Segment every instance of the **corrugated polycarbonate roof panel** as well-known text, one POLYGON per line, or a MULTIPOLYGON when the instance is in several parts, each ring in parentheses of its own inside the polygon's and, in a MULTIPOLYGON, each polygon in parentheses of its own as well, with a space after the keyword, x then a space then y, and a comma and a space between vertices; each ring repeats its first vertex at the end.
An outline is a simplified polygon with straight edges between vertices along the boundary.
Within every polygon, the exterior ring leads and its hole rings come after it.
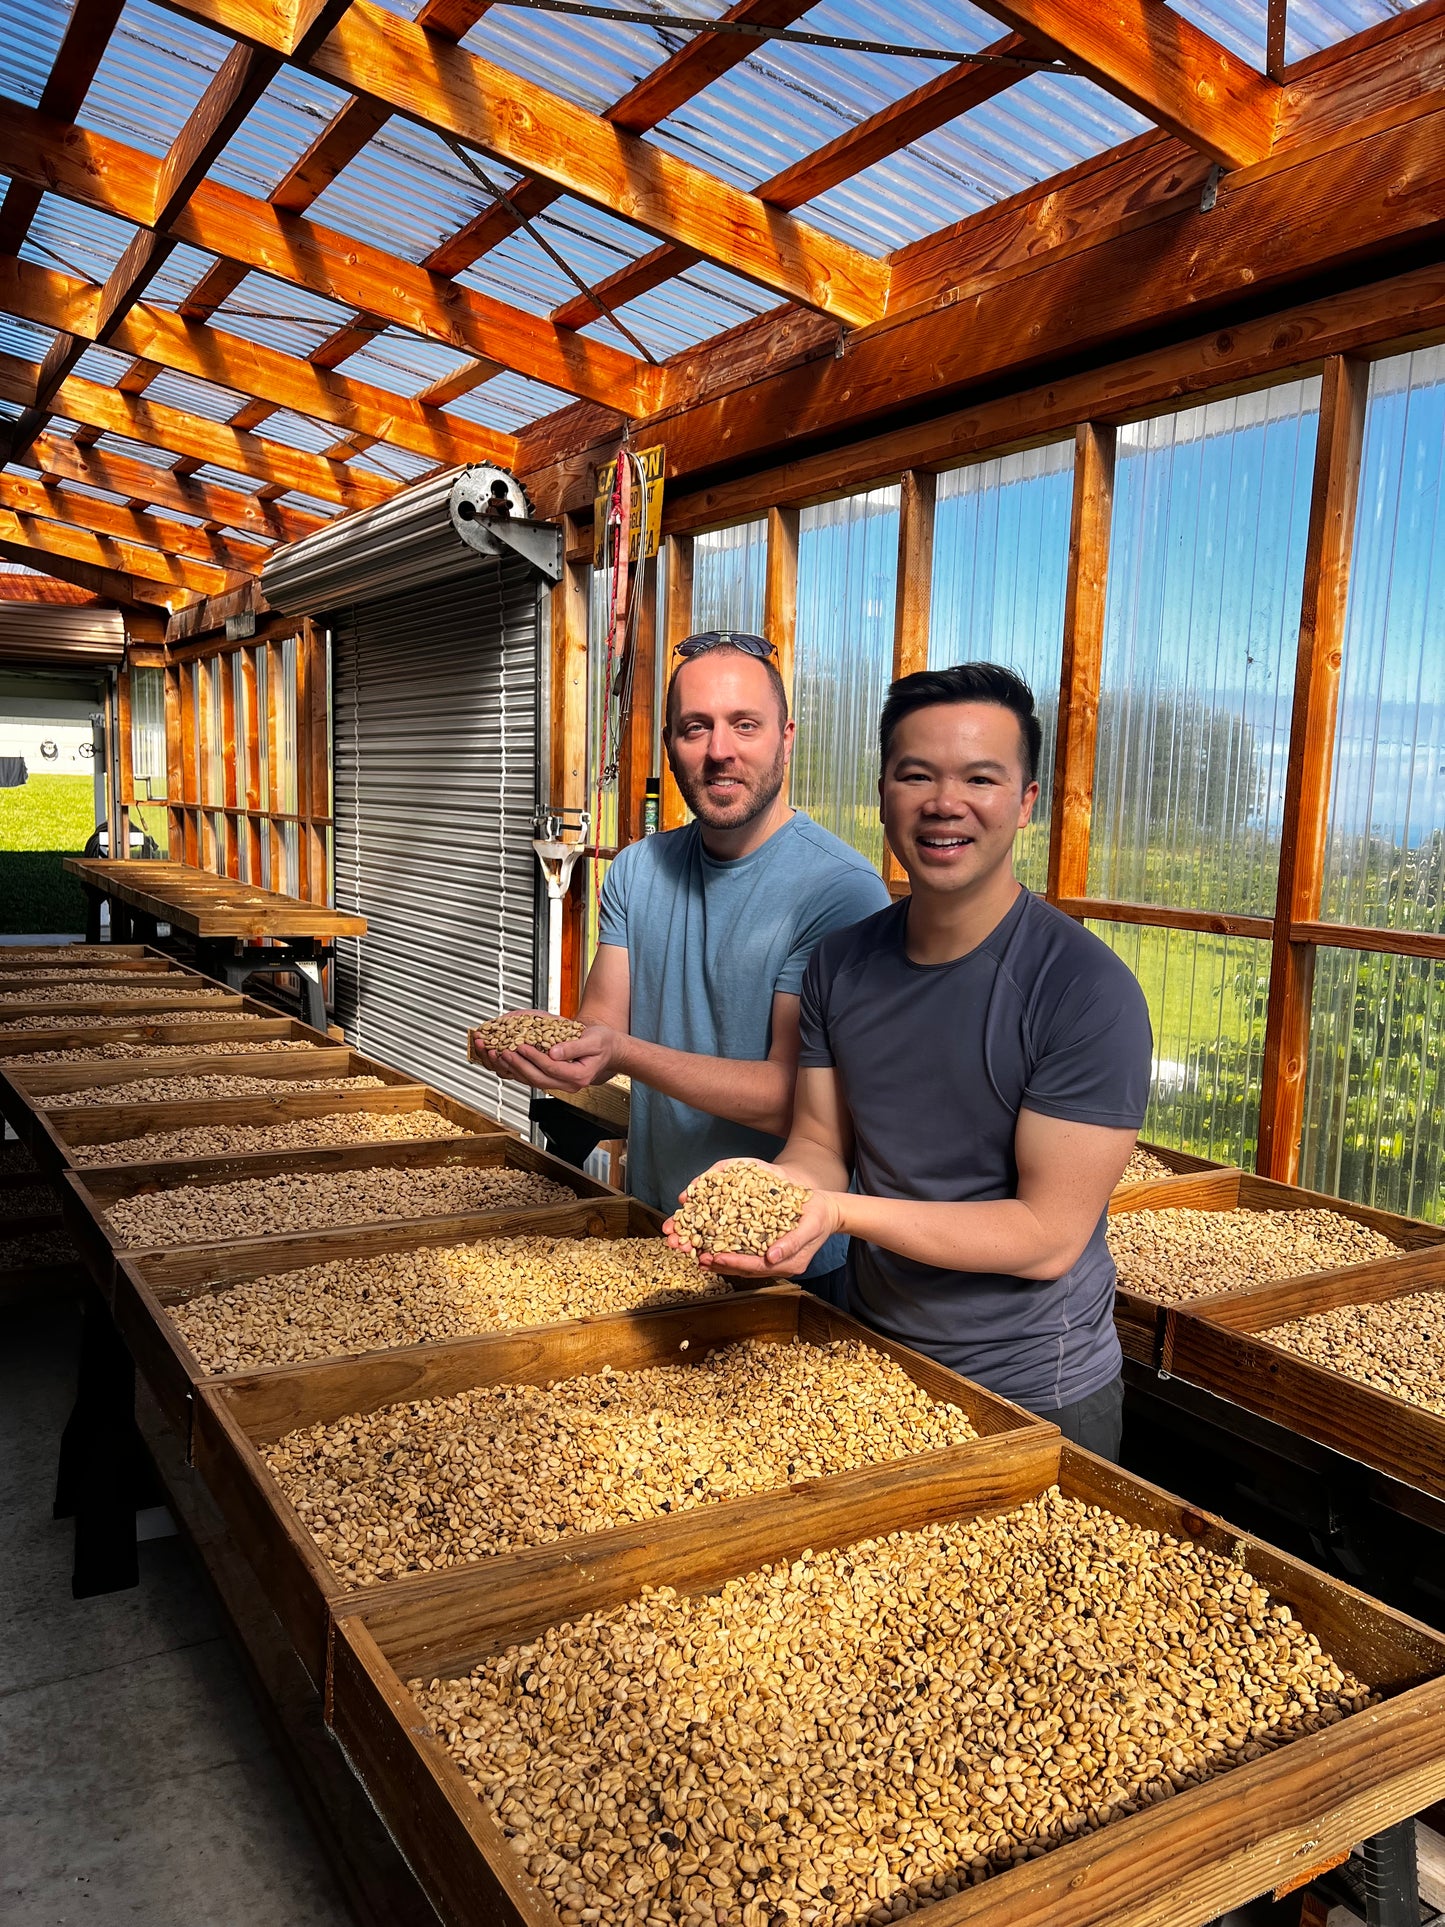
MULTIPOLYGON (((463 41, 467 49, 597 113, 622 97, 645 75, 656 69, 691 36, 673 30, 545 13, 495 5, 484 15, 463 41)), ((665 12, 713 19, 725 10, 726 1, 668 0, 665 12)))
POLYGON ((266 439, 300 451, 317 454, 333 445, 345 431, 331 424, 324 424, 284 409, 275 409, 254 432, 266 439))
POLYGON ((247 398, 226 388, 163 369, 150 382, 145 392, 146 399, 213 421, 225 421, 241 407, 247 398))
POLYGON ((137 231, 132 224, 95 209, 48 194, 44 194, 20 250, 20 257, 91 280, 103 282, 114 268, 137 231))
POLYGON ((36 363, 43 359, 54 338, 54 331, 16 318, 0 312, 0 352, 36 363))
POLYGON ((413 397, 437 380, 455 373, 474 357, 441 344, 410 335, 395 327, 374 338, 369 346, 346 358, 341 371, 352 377, 401 396, 413 397))
POLYGON ((229 39, 144 0, 128 0, 97 69, 78 117, 79 124, 94 128, 156 155, 164 154, 198 102, 233 44, 229 39))
POLYGON ((142 461, 159 468, 171 468, 178 459, 174 452, 131 440, 118 434, 107 432, 99 436, 95 444, 97 451, 103 454, 112 454, 142 461))
POLYGON ((352 310, 311 291, 254 272, 249 273, 213 314, 214 325, 222 330, 302 359, 351 319, 352 310))
POLYGON ((55 60, 71 10, 65 0, 7 0, 2 13, 4 31, 0 35, 0 92, 16 100, 37 104, 55 60))
MULTIPOLYGON (((372 244, 405 259, 418 263, 489 204, 489 195, 440 138, 419 126, 397 119, 390 122, 335 179, 308 212, 317 222, 366 239, 372 244)), ((482 162, 488 174, 506 188, 518 177, 491 162, 482 162)))
POLYGON ((288 66, 277 75, 235 133, 211 171, 210 178, 258 198, 267 198, 351 96, 317 77, 288 66))
POLYGON ((129 358, 99 344, 91 343, 77 363, 74 372, 79 378, 109 387, 115 387, 130 366, 129 358))
MULTIPOLYGON (((1412 9, 1418 0, 1289 0, 1286 21, 1285 61, 1293 62, 1412 9)), ((1167 4, 1252 65, 1262 69, 1265 63, 1268 0, 1166 0, 1167 4)))
POLYGON ((576 398, 506 370, 447 406, 448 411, 477 424, 512 432, 529 423, 570 405, 576 398))

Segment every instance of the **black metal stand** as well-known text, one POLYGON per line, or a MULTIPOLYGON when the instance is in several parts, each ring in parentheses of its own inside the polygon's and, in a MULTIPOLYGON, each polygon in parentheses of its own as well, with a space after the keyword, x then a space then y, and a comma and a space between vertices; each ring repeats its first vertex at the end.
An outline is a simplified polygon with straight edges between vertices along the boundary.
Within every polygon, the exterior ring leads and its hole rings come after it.
POLYGON ((599 1143, 616 1135, 616 1128, 604 1120, 578 1110, 554 1097, 538 1095, 531 1099, 529 1113, 532 1121, 540 1127, 546 1140, 546 1147, 551 1154, 580 1169, 599 1143))
POLYGON ((75 1551, 72 1578, 73 1597, 83 1598, 136 1586, 139 1578, 135 1526, 136 1510, 153 1500, 154 1477, 135 1420, 135 1368, 131 1356, 95 1287, 88 1283, 84 1297, 84 1320, 80 1350, 76 1402, 62 1435, 53 1516, 75 1520, 75 1551))
POLYGON ((248 977, 259 974, 272 976, 283 971, 294 975, 299 983, 303 1021, 323 1034, 327 1029, 327 1017, 321 972, 331 956, 331 943, 313 938, 298 938, 262 946, 231 939, 196 939, 196 966, 206 975, 226 983, 231 988, 240 991, 248 977))
POLYGON ((1367 1927, 1419 1927, 1420 1912, 1415 1823, 1409 1819, 1366 1839, 1362 1848, 1364 1871, 1367 1927))

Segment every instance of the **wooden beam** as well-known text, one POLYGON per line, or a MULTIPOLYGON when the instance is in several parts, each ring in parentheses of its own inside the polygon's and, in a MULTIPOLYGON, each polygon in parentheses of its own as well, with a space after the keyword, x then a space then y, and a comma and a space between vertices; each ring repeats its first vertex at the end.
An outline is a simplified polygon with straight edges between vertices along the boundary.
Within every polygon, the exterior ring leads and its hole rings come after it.
MULTIPOLYGON (((394 494, 400 485, 386 478, 286 447, 170 407, 123 394, 73 375, 63 384, 56 398, 57 409, 68 419, 172 451, 323 500, 332 500, 349 509, 370 506, 394 494)), ((27 406, 34 392, 35 365, 0 354, 0 396, 27 406)))
POLYGON ((290 168, 269 197, 271 204, 283 212, 302 214, 324 192, 391 117, 388 109, 378 102, 354 96, 346 100, 301 157, 290 168))
POLYGON ((638 588, 641 603, 633 647, 635 651, 630 709, 621 733, 617 787, 617 844, 619 848, 642 836, 645 783, 652 773, 656 724, 657 612, 657 570, 655 561, 643 563, 638 588))
POLYGON ((1019 392, 690 493, 674 494, 664 506, 663 530, 695 529, 766 513, 770 503, 804 504, 853 489, 891 482, 910 466, 948 467, 989 452, 1004 453, 1068 435, 1080 419, 1124 421, 1212 395, 1221 396, 1261 386, 1285 372, 1313 374, 1333 352, 1383 352, 1394 342, 1418 347, 1445 336, 1445 266, 1436 266, 1354 290, 1056 382, 1019 392))
POLYGON ((109 567, 39 549, 30 542, 0 535, 0 557, 26 567, 42 569, 59 579, 126 608, 138 605, 158 607, 163 612, 193 599, 187 593, 172 596, 153 581, 109 567))
POLYGON ((1378 928, 1316 921, 1291 925, 1290 935, 1292 944, 1357 950, 1380 954, 1405 956, 1432 961, 1445 961, 1445 934, 1426 931, 1378 928))
MULTIPOLYGON (((611 124, 630 133, 641 134, 653 129, 713 82, 766 44, 760 37, 700 32, 687 40, 658 67, 645 75, 604 116, 611 124)), ((716 17, 722 21, 772 27, 787 27, 807 12, 814 0, 739 0, 716 17)))
POLYGON ((1058 909, 1079 920, 1089 919, 1267 941, 1273 933, 1272 918, 1140 904, 1106 899, 1061 897, 1056 900, 1058 909))
POLYGON ((83 482, 144 504, 171 509, 275 542, 292 542, 326 525, 328 517, 261 499, 254 494, 220 484, 180 478, 170 469, 132 457, 77 446, 73 440, 45 434, 38 438, 26 456, 26 464, 44 474, 83 482))
MULTIPOLYGON (((1076 370, 1083 357, 1119 359, 1119 345, 1147 326, 1157 344, 1166 329, 1189 336, 1212 324, 1218 360, 1230 358, 1234 325, 1251 328, 1270 294, 1355 269, 1386 250, 1438 248, 1445 239, 1445 106, 1437 104, 1397 125, 1237 177, 1207 214, 1190 194, 1141 227, 1108 228, 1085 247, 1070 236, 1056 261, 1046 251, 1027 265, 851 336, 841 358, 814 349, 807 360, 754 380, 744 395, 723 391, 633 430, 634 447, 665 443, 669 484, 727 462, 741 464, 827 437, 835 445, 857 430, 925 401, 934 412, 976 390, 1030 384, 1076 370)), ((523 436, 523 468, 529 440, 551 440, 547 460, 559 452, 546 427, 523 436)), ((1412 332, 1408 315, 1401 314, 1392 332, 1412 332)))
POLYGON ((1329 362, 1322 383, 1283 809, 1256 1168, 1264 1175, 1294 1182, 1298 1170, 1308 1058, 1315 945, 1296 939, 1296 928, 1319 920, 1333 758, 1334 736, 1368 384, 1368 367, 1345 356, 1329 362))
POLYGON ((16 515, 0 508, 0 554, 15 555, 33 567, 44 568, 120 601, 150 601, 172 608, 194 596, 206 594, 206 583, 223 584, 227 578, 220 568, 206 568, 200 563, 175 563, 157 551, 121 541, 107 541, 80 528, 66 528, 62 522, 41 522, 37 516, 16 515), (80 575, 68 565, 80 565, 90 574, 80 575), (97 588, 103 578, 110 586, 97 588))
POLYGON ((67 523, 105 537, 153 547, 175 557, 210 564, 223 572, 256 575, 270 548, 257 545, 241 545, 172 519, 145 514, 75 490, 8 473, 0 474, 0 507, 25 515, 67 523))
MULTIPOLYGON (((900 477, 900 508, 897 555, 892 676, 894 680, 928 668, 931 614, 936 478, 932 473, 910 470, 900 477)), ((907 875, 892 850, 885 845, 883 873, 888 884, 907 887, 907 875)))
POLYGON ((799 511, 788 507, 770 506, 767 512, 764 599, 764 635, 777 646, 779 671, 786 691, 791 712, 795 706, 795 653, 798 591, 799 511))
POLYGON ((1054 900, 1087 896, 1088 866, 1117 433, 1110 427, 1085 422, 1077 428, 1061 675, 1061 706, 1057 734, 1049 841, 1048 896, 1054 900))
MULTIPOLYGON (((344 236, 208 180, 200 185, 172 221, 172 237, 382 318, 466 352, 496 359, 536 380, 628 413, 645 413, 658 384, 656 376, 635 358, 469 289, 460 288, 354 237, 344 236)), ((97 133, 47 120, 19 103, 8 102, 0 123, 0 169, 64 196, 143 225, 154 197, 158 163, 145 154, 97 133)))
MULTIPOLYGON (((63 122, 75 121, 124 4, 124 0, 75 0, 66 29, 38 103, 41 112, 63 122)), ((10 179, 0 209, 0 253, 17 253, 41 200, 41 187, 33 183, 10 179)))
POLYGON ((231 587, 236 579, 234 573, 210 564, 179 559, 135 542, 97 534, 85 529, 0 507, 0 534, 11 544, 23 544, 47 556, 68 558, 200 594, 213 593, 231 587))
MULTIPOLYGON (((110 346, 160 368, 168 368, 256 398, 266 404, 257 420, 277 406, 406 448, 449 466, 478 460, 510 467, 517 455, 516 438, 449 417, 434 408, 319 368, 265 346, 142 303, 110 330, 110 346)), ((75 278, 14 258, 0 261, 0 308, 42 325, 71 331, 87 341, 100 338, 99 288, 75 278)))
MULTIPOLYGON (((690 247, 762 286, 856 326, 881 315, 888 290, 886 265, 765 205, 752 196, 517 75, 432 35, 369 0, 356 0, 308 64, 316 74, 352 91, 366 94, 445 134, 467 141, 495 159, 544 180, 658 236, 690 247)), ((291 53, 284 23, 260 0, 169 0, 175 10, 267 50, 291 53)))
MULTIPOLYGON (((791 211, 991 99, 1028 76, 1025 69, 975 61, 963 61, 870 116, 761 184, 757 190, 760 199, 791 211)), ((980 50, 992 56, 1038 57, 1041 51, 1021 35, 1008 34, 980 50)))
POLYGON ((1096 0, 983 0, 986 10, 1069 64, 1226 168, 1248 166, 1270 153, 1279 105, 1279 88, 1181 15, 1151 0, 1115 0, 1103 7, 1096 0))

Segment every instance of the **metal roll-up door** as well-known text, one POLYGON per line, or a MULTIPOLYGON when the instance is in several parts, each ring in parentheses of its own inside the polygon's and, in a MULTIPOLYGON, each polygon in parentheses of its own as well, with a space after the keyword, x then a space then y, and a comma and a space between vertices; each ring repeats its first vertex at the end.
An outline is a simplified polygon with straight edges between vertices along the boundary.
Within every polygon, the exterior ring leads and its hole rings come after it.
POLYGON ((466 1062, 467 1029, 487 1016, 535 1001, 539 887, 531 841, 538 780, 538 577, 521 563, 510 561, 339 611, 333 616, 335 901, 367 917, 367 935, 339 943, 335 1014, 355 1048, 409 1071, 525 1131, 528 1094, 466 1062))

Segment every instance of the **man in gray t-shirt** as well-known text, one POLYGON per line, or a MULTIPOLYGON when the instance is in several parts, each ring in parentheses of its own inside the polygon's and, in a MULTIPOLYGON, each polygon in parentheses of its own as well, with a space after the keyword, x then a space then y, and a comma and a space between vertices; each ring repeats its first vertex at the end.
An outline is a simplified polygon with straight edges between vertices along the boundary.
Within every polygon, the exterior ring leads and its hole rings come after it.
POLYGON ((1039 725, 1025 684, 990 664, 903 677, 890 692, 881 723, 883 820, 890 845, 910 875, 912 897, 822 941, 804 979, 797 1097, 792 1132, 777 1164, 814 1193, 799 1228, 758 1260, 718 1255, 730 1270, 788 1273, 828 1237, 851 1233, 848 1307, 865 1321, 1056 1422, 1075 1441, 1117 1456, 1122 1406, 1121 1355, 1112 1320, 1115 1273, 1105 1238, 1107 1206, 1145 1113, 1152 1045, 1145 999, 1134 977, 1100 940, 1016 883, 1011 848, 1036 799, 1039 725))
MULTIPOLYGON (((668 692, 666 748, 693 823, 625 846, 610 868, 603 890, 598 948, 577 1012, 587 1032, 545 1054, 528 1048, 488 1054, 494 1069, 543 1090, 575 1090, 621 1072, 632 1077, 628 1189, 657 1209, 671 1211, 684 1185, 704 1166, 724 1158, 776 1156, 791 1119, 797 1058, 799 998, 807 959, 825 933, 867 916, 889 900, 880 875, 863 857, 783 800, 794 731, 780 677, 763 639, 712 633, 687 640, 668 692)), ((847 1243, 836 1237, 811 1254, 806 1280, 818 1289, 842 1265, 847 1243)))

